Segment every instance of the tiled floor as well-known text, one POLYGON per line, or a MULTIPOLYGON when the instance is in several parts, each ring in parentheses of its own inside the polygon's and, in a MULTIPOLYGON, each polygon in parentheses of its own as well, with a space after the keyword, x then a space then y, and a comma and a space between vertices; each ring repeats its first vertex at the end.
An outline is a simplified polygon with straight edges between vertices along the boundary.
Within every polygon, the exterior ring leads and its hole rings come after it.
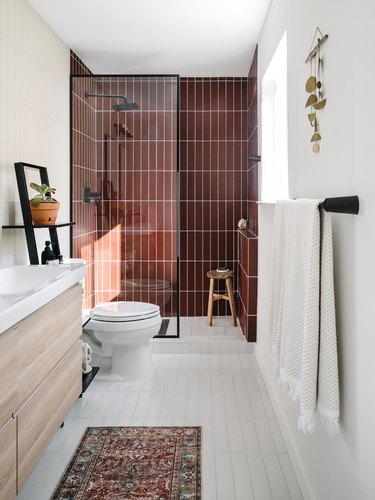
POLYGON ((157 377, 150 382, 121 383, 93 382, 82 398, 78 400, 65 421, 65 426, 59 430, 20 494, 19 498, 23 500, 39 500, 48 499, 74 450, 86 426, 149 425, 199 425, 203 427, 202 457, 202 500, 301 500, 302 496, 260 372, 253 354, 245 353, 230 354, 153 354, 157 377))

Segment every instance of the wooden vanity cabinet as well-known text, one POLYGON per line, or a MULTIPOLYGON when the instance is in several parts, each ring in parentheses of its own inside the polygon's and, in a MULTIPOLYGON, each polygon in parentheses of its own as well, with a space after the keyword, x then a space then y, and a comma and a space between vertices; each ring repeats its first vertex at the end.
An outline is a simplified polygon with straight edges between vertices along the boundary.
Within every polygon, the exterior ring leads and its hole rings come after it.
POLYGON ((81 392, 82 387, 81 334, 81 322, 82 292, 81 287, 78 283, 19 323, 0 335, 0 429, 4 434, 0 433, 0 500, 11 500, 15 495, 10 470, 1 466, 10 457, 17 456, 16 464, 14 468, 18 493, 81 392))
POLYGON ((0 431, 0 500, 6 500, 13 499, 16 495, 16 438, 16 419, 12 418, 0 431))

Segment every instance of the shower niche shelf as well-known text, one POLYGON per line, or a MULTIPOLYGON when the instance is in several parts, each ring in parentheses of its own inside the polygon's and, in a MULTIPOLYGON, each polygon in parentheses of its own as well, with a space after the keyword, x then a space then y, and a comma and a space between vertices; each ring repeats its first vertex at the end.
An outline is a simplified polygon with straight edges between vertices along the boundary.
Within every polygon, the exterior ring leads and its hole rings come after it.
POLYGON ((5 225, 2 226, 3 229, 24 229, 27 243, 30 264, 34 265, 38 265, 39 261, 34 229, 48 228, 52 247, 56 255, 60 254, 60 247, 57 230, 58 228, 71 226, 75 224, 75 222, 69 222, 54 224, 33 224, 29 204, 29 200, 25 170, 25 168, 39 170, 41 183, 49 185, 48 173, 46 167, 39 166, 23 162, 14 163, 17 182, 23 219, 23 224, 5 225))

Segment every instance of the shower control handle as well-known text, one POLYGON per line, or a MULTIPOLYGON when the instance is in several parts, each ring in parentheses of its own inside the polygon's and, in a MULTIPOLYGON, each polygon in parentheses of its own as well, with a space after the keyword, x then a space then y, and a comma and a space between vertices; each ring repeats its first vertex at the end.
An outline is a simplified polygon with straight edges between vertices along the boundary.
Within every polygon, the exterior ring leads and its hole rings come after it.
POLYGON ((83 191, 82 198, 83 203, 88 203, 92 201, 97 201, 101 200, 101 193, 97 192, 91 192, 89 187, 83 187, 83 191))

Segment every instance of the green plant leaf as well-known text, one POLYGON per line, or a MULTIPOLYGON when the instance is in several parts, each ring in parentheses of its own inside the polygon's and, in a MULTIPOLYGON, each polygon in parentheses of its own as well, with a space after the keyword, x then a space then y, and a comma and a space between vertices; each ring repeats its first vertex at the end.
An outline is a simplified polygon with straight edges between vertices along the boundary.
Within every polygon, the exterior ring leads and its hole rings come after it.
POLYGON ((40 195, 37 196, 30 200, 30 202, 31 206, 36 207, 43 201, 43 197, 40 195))
POLYGON ((44 190, 43 192, 43 187, 41 185, 31 182, 30 185, 30 187, 38 192, 38 193, 43 194, 44 190))

